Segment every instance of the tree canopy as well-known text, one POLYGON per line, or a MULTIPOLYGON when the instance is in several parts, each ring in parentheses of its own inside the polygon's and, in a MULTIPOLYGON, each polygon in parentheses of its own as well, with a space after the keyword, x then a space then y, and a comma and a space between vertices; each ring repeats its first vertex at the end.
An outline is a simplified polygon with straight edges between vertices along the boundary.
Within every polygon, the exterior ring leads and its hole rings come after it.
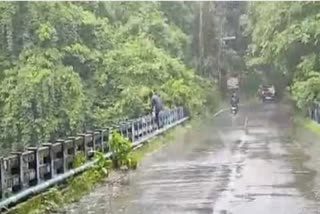
POLYGON ((0 111, 1 147, 11 149, 24 148, 28 145, 36 145, 98 126, 105 126, 120 117, 136 117, 149 112, 150 108, 148 95, 150 91, 156 91, 160 93, 168 107, 183 105, 194 113, 202 111, 204 106, 215 107, 218 95, 213 83, 200 77, 189 62, 191 42, 193 35, 194 12, 199 4, 183 2, 36 2, 0 2, 0 111))
POLYGON ((302 108, 306 107, 312 103, 320 101, 320 76, 319 57, 320 21, 319 2, 253 2, 249 4, 247 33, 251 39, 251 44, 249 48, 248 66, 263 67, 266 73, 276 73, 280 74, 281 78, 274 78, 273 80, 285 79, 279 85, 285 86, 289 85, 294 99, 296 100, 298 107, 302 108))

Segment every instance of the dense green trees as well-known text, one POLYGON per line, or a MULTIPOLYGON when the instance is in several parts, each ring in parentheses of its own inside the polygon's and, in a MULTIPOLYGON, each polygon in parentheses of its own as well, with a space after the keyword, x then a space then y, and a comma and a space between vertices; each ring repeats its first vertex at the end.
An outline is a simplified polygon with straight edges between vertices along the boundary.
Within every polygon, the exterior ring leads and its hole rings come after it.
POLYGON ((217 101, 217 94, 212 83, 197 76, 194 70, 183 63, 190 60, 190 47, 194 18, 193 13, 197 3, 139 2, 0 2, 0 9, 0 121, 0 141, 2 148, 6 147, 11 149, 22 148, 31 144, 35 145, 97 126, 105 126, 118 117, 136 117, 149 111, 148 96, 149 91, 158 91, 162 96, 169 107, 176 105, 184 105, 194 112, 202 111, 204 105, 214 106, 217 101))
POLYGON ((319 42, 320 36, 320 14, 319 10, 320 6, 318 2, 256 2, 250 3, 248 16, 249 20, 247 29, 252 41, 250 48, 250 58, 247 64, 261 69, 271 76, 273 81, 280 80, 286 80, 281 82, 277 82, 281 90, 286 86, 290 84, 292 94, 297 103, 298 107, 305 108, 313 102, 320 100, 320 83, 319 50, 320 46, 319 42))
POLYGON ((218 79, 220 83, 221 89, 225 89, 226 78, 229 73, 242 73, 245 69, 242 57, 245 53, 246 47, 247 47, 246 42, 243 38, 240 20, 241 16, 246 12, 246 2, 224 2, 212 1, 210 2, 200 2, 196 5, 194 10, 196 15, 194 23, 192 42, 192 60, 198 71, 203 77, 218 79), (229 37, 236 37, 233 40, 225 41, 224 38, 229 37))

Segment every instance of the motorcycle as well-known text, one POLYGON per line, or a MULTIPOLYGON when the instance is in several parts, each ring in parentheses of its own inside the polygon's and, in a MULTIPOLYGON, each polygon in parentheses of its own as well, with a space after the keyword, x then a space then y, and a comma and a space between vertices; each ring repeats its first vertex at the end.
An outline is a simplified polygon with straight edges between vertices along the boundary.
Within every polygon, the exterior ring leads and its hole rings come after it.
POLYGON ((238 107, 236 106, 232 106, 231 109, 231 113, 234 115, 236 115, 238 111, 238 107))

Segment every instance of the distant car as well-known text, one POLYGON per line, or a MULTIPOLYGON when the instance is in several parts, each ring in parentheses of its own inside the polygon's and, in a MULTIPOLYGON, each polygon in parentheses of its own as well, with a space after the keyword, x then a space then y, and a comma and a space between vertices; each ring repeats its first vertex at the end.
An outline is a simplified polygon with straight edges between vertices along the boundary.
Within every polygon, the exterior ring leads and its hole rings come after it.
POLYGON ((259 89, 259 93, 260 97, 263 102, 267 101, 271 101, 275 100, 275 89, 273 85, 262 85, 259 89))

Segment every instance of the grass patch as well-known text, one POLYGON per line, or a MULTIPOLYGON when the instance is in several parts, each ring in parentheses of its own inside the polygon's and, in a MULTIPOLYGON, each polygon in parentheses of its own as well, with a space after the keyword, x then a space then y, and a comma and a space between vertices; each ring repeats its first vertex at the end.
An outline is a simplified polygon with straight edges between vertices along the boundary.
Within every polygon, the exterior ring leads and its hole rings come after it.
POLYGON ((51 188, 51 189, 44 193, 36 196, 32 198, 26 202, 22 203, 8 211, 7 214, 34 214, 47 213, 51 210, 55 208, 57 208, 58 205, 62 203, 63 196, 62 198, 61 191, 56 188, 51 188))
POLYGON ((75 202, 79 200, 86 194, 91 190, 100 182, 102 182, 107 175, 104 174, 94 168, 92 168, 73 178, 68 181, 65 185, 52 188, 45 192, 40 194, 33 197, 27 201, 17 205, 8 211, 7 214, 41 214, 52 213, 65 204, 75 202))
POLYGON ((300 114, 298 117, 297 115, 294 119, 295 126, 300 127, 302 127, 310 131, 315 134, 319 135, 320 137, 320 125, 316 122, 308 118, 302 117, 300 114))

